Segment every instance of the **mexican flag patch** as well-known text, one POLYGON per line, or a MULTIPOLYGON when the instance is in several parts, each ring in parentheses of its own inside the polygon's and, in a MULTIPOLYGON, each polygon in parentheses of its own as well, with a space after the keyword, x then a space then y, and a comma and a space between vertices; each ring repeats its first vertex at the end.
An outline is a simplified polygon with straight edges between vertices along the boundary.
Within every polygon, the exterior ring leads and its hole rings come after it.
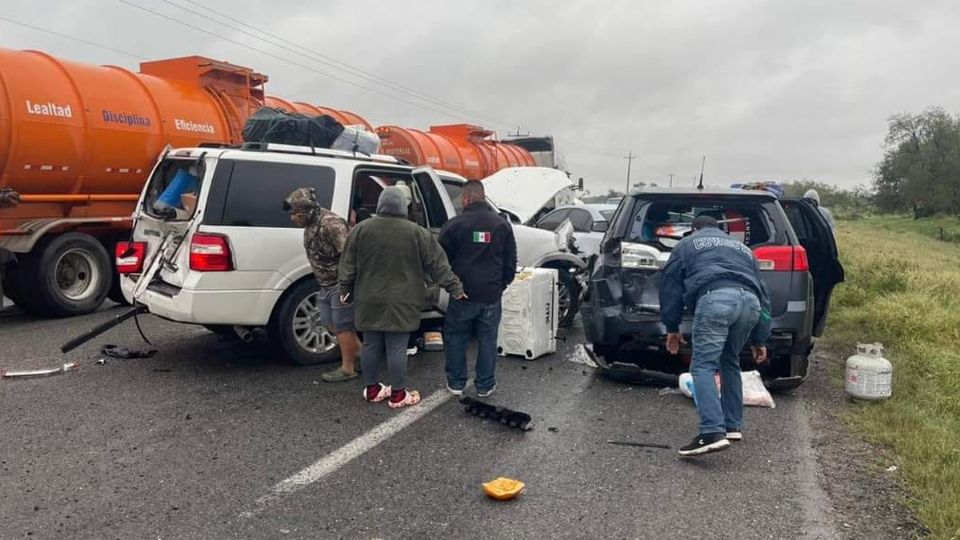
POLYGON ((475 231, 472 233, 473 243, 491 243, 491 233, 483 231, 475 231))

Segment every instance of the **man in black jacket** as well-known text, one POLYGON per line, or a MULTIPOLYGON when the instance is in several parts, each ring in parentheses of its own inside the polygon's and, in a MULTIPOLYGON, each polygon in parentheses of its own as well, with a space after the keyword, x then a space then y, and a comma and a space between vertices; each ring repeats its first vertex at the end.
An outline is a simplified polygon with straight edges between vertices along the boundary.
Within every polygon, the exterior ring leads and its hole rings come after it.
POLYGON ((463 283, 466 296, 466 300, 451 300, 444 322, 447 386, 448 390, 455 395, 462 395, 468 376, 466 349, 470 338, 475 335, 478 342, 475 385, 478 397, 488 397, 494 390, 498 331, 501 318, 501 295, 515 277, 517 262, 516 244, 511 225, 494 211, 486 201, 484 187, 478 180, 465 183, 462 194, 463 214, 447 222, 441 231, 439 240, 446 253, 453 270, 463 283))

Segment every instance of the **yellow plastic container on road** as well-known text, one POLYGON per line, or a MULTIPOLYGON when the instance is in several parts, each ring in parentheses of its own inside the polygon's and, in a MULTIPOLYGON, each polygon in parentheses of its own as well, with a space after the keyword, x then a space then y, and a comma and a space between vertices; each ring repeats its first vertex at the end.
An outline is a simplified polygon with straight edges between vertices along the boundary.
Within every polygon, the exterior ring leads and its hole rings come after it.
POLYGON ((488 496, 497 500, 509 500, 514 498, 521 493, 525 486, 523 482, 516 480, 503 477, 500 477, 492 481, 482 484, 484 493, 488 496))

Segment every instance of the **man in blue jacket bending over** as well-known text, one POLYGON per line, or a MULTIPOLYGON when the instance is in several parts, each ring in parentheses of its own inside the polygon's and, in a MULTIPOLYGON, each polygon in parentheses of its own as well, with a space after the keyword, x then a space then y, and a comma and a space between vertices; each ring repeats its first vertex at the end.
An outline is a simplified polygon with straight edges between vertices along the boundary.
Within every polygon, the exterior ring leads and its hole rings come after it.
POLYGON ((732 442, 742 440, 743 402, 739 355, 749 338, 756 364, 764 364, 767 360, 766 342, 770 335, 770 299, 753 253, 747 246, 720 230, 715 218, 699 215, 692 223, 693 233, 677 245, 661 273, 660 302, 662 320, 668 333, 666 347, 671 354, 677 354, 684 341, 680 328, 685 305, 695 308, 692 334, 693 352, 691 367, 700 422, 699 435, 689 444, 679 450, 680 456, 694 456, 726 450, 732 442), (720 372, 721 392, 718 397, 715 379, 716 372, 720 372))

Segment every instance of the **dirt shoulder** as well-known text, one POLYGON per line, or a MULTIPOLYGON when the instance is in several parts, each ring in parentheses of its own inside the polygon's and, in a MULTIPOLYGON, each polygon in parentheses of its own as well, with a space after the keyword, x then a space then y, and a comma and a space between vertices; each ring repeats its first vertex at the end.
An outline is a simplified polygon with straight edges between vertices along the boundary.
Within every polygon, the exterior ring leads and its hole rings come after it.
POLYGON ((839 353, 818 348, 812 359, 811 375, 798 392, 806 402, 812 434, 812 444, 817 454, 819 482, 829 496, 837 531, 845 538, 900 539, 926 536, 926 531, 913 514, 903 503, 909 495, 897 481, 897 471, 887 471, 894 461, 888 457, 888 451, 865 442, 850 432, 841 417, 851 406, 844 393, 841 384, 843 359, 839 353))

